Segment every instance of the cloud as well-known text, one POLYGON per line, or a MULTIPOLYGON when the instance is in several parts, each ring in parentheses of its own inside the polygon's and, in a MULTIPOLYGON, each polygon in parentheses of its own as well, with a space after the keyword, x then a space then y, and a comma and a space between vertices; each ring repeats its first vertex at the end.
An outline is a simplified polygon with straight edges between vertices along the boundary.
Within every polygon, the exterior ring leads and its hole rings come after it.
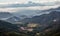
POLYGON ((30 0, 32 1, 41 3, 52 2, 59 1, 57 0, 30 0))
POLYGON ((46 10, 52 8, 57 8, 59 6, 57 5, 53 6, 40 6, 30 7, 26 7, 14 8, 0 8, 0 11, 3 12, 11 12, 11 13, 20 11, 29 10, 46 10))
POLYGON ((2 5, 1 3, 0 8, 11 8, 22 7, 30 7, 41 6, 50 6, 59 5, 60 3, 56 2, 51 2, 41 3, 37 3, 30 1, 28 3, 24 4, 25 3, 21 4, 18 3, 14 4, 15 3, 11 4, 4 4, 2 5))
POLYGON ((0 3, 4 3, 8 4, 11 3, 9 4, 16 3, 24 3, 29 1, 27 0, 0 0, 0 3))
POLYGON ((30 1, 37 3, 42 3, 51 2, 60 1, 60 0, 0 0, 0 3, 7 4, 19 3, 22 4, 22 3, 26 3, 30 1))
POLYGON ((1 0, 3 1, 0 0, 0 11, 8 12, 12 12, 10 13, 23 10, 44 10, 52 8, 56 8, 56 7, 60 6, 60 0, 11 0, 13 1, 9 0, 1 0))
POLYGON ((11 0, 13 1, 9 0, 0 0, 0 8, 10 8, 21 7, 25 7, 38 6, 49 6, 60 5, 60 1, 58 0, 11 0), (1 4, 1 2, 2 2, 2 3, 1 4))

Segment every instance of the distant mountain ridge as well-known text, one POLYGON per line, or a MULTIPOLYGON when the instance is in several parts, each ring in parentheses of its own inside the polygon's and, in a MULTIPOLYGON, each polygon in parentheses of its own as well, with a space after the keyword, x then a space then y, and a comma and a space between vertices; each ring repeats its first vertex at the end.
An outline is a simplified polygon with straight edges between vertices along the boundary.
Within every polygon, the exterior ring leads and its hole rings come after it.
POLYGON ((0 20, 4 20, 12 16, 14 14, 12 14, 8 12, 0 12, 0 20))
POLYGON ((6 12, 0 12, 0 20, 2 20, 10 22, 15 22, 18 21, 16 22, 20 21, 20 18, 16 16, 15 17, 12 13, 6 12))
POLYGON ((5 20, 11 23, 15 23, 20 21, 21 19, 20 18, 16 16, 13 16, 5 20))
POLYGON ((35 16, 29 19, 29 17, 27 21, 27 19, 22 20, 22 22, 28 22, 35 23, 46 24, 47 24, 54 20, 58 20, 60 17, 60 12, 54 11, 50 11, 52 12, 48 14, 44 14, 39 16, 35 16), (43 23, 43 22, 44 22, 45 23, 43 23))
POLYGON ((52 20, 54 17, 58 17, 59 19, 59 15, 58 15, 60 11, 59 12, 60 8, 59 6, 58 8, 45 10, 40 11, 42 10, 37 10, 33 11, 35 10, 31 11, 33 10, 27 10, 19 12, 21 11, 19 11, 16 13, 3 12, 0 12, 0 18, 1 20, 5 20, 15 22, 22 21, 23 22, 35 22, 36 24, 36 22, 40 23, 45 22, 49 20, 52 20), (53 12, 55 13, 52 13, 53 12), (55 16, 55 15, 56 15, 57 16, 55 16), (49 18, 50 17, 52 18, 49 18), (24 20, 24 18, 25 18, 25 19, 24 20), (15 21, 15 20, 16 20, 17 21, 15 21), (36 21, 37 20, 39 21, 36 21))

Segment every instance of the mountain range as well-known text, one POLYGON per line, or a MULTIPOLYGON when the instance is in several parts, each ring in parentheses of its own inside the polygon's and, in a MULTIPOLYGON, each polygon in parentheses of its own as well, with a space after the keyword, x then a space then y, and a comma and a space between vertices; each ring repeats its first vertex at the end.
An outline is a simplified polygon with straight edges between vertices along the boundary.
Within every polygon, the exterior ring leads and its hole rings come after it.
POLYGON ((8 12, 0 12, 0 20, 4 20, 12 16, 12 14, 8 12))
MULTIPOLYGON (((36 23, 36 24, 43 25, 37 28, 33 28, 37 30, 34 30, 33 32, 36 33, 36 32, 42 32, 40 33, 41 34, 41 36, 43 35, 43 36, 52 36, 52 35, 59 35, 60 34, 60 28, 59 27, 60 27, 60 12, 57 11, 52 11, 49 14, 43 14, 43 15, 35 16, 31 18, 26 18, 26 19, 20 22, 27 23, 29 24, 29 23, 36 23), (44 35, 44 34, 46 34, 44 35), (51 35, 51 34, 53 34, 51 35), (28 20, 28 21, 27 20, 28 20), (27 22, 26 22, 27 21, 27 22), (46 35, 47 34, 47 35, 46 35)), ((6 33, 6 32, 12 32, 13 31, 13 32, 18 32, 22 34, 28 34, 31 35, 32 32, 30 34, 29 33, 26 33, 22 31, 19 31, 20 28, 19 27, 21 27, 22 25, 20 24, 21 26, 18 27, 18 24, 13 24, 5 21, 0 20, 0 32, 5 32, 6 33)), ((19 19, 19 18, 15 17, 16 18, 19 19)), ((26 24, 25 24, 26 25, 26 24)))
MULTIPOLYGON (((31 13, 33 13, 28 11, 27 14, 26 12, 27 16, 23 14, 21 17, 24 17, 24 19, 21 19, 19 15, 18 17, 17 15, 5 12, 1 12, 0 15, 1 19, 0 17, 0 32, 4 32, 1 34, 8 32, 13 32, 11 31, 15 32, 19 32, 21 34, 22 33, 23 35, 23 33, 27 35, 31 35, 33 33, 37 33, 35 32, 40 33, 41 36, 60 36, 60 27, 59 29, 60 25, 60 7, 53 9, 45 10, 41 11, 44 13, 40 15, 37 15, 33 14, 36 16, 31 16, 31 18, 27 18, 28 14, 29 16, 28 12, 31 13), (31 24, 32 23, 37 24, 42 26, 38 26, 34 28, 33 27, 33 31, 32 32, 28 32, 28 30, 26 34, 26 30, 24 33, 24 31, 20 31, 20 27, 22 27, 23 30, 25 26, 26 28, 27 26, 27 24, 31 24), (20 24, 16 23, 15 25, 15 22, 23 22, 21 24, 19 23, 20 24), (47 12, 47 13, 46 14, 46 12, 47 12), (8 19, 5 19, 6 18, 8 19), (13 25, 13 23, 14 23, 14 24, 13 25), (23 23, 25 24, 22 24, 23 23), (34 30, 34 29, 35 29, 36 30, 34 30)), ((20 15, 22 13, 21 11, 20 15)), ((39 11, 38 13, 40 13, 39 11)))
MULTIPOLYGON (((41 24, 42 23, 43 24, 44 21, 44 24, 55 19, 57 19, 60 18, 59 15, 60 15, 60 11, 59 10, 60 10, 60 7, 54 9, 44 10, 43 11, 39 12, 41 15, 37 15, 32 17, 32 18, 26 18, 22 20, 22 22, 29 22, 30 21, 30 22, 35 22, 36 23, 36 22, 41 24), (41 12, 43 12, 41 13, 41 12), (43 13, 43 14, 42 14, 43 13)), ((31 12, 30 12, 31 13, 31 12)))
POLYGON ((37 23, 42 24, 47 24, 54 20, 59 20, 60 16, 59 18, 60 14, 60 12, 56 11, 52 11, 48 14, 44 14, 39 16, 35 16, 31 18, 26 18, 23 20, 22 21, 22 22, 26 22, 37 23), (43 23, 43 22, 44 22, 45 23, 43 23))
POLYGON ((2 20, 7 21, 13 23, 11 22, 15 22, 18 21, 16 22, 20 21, 20 18, 15 16, 11 13, 7 12, 0 12, 0 20, 2 20))
POLYGON ((41 19, 40 21, 41 21, 41 23, 44 22, 48 21, 49 19, 52 20, 54 16, 56 17, 60 15, 57 15, 60 9, 60 7, 54 9, 52 8, 48 10, 24 10, 24 11, 19 11, 15 13, 9 13, 9 12, 0 12, 0 20, 5 20, 11 22, 12 21, 12 22, 18 22, 18 21, 27 22, 27 21, 31 20, 31 22, 34 21, 37 19, 38 20, 41 19), (55 12, 52 14, 52 12, 55 12), (49 14, 51 12, 51 14, 49 14), (49 17, 51 17, 50 19, 49 17), (44 19, 42 20, 42 18, 44 19), (48 20, 46 20, 48 18, 48 20), (56 14, 53 14, 56 13, 56 14), (57 15, 57 16, 54 15, 57 15), (46 17, 48 17, 46 18, 46 17), (43 17, 44 17, 44 18, 43 17), (38 18, 38 19, 37 18, 38 18), (52 18, 52 19, 51 18, 52 18), (44 20, 45 19, 45 20, 44 20))

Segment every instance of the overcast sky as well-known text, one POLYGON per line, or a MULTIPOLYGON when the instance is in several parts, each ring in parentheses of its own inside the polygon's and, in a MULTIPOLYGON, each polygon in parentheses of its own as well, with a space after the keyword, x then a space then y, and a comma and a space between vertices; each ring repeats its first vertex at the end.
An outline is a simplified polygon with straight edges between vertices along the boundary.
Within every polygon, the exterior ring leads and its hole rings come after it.
POLYGON ((60 2, 60 1, 60 0, 0 0, 0 5, 3 4, 3 5, 6 4, 15 4, 16 3, 23 4, 27 3, 27 5, 29 1, 31 1, 35 3, 48 3, 46 2, 51 3, 51 2, 55 3, 56 2, 59 4, 58 6, 57 4, 56 6, 56 4, 52 6, 33 6, 25 7, 13 8, 14 7, 8 8, 10 7, 6 8, 8 7, 4 8, 0 8, 0 11, 4 11, 5 13, 5 11, 14 12, 20 10, 26 10, 24 9, 28 10, 32 10, 30 9, 35 10, 40 10, 44 9, 55 8, 59 6, 60 5, 60 3, 59 3, 58 2, 60 2))
POLYGON ((28 3, 26 2, 30 1, 38 3, 50 2, 60 1, 60 0, 0 0, 0 4, 4 3, 2 4, 13 3, 28 3))

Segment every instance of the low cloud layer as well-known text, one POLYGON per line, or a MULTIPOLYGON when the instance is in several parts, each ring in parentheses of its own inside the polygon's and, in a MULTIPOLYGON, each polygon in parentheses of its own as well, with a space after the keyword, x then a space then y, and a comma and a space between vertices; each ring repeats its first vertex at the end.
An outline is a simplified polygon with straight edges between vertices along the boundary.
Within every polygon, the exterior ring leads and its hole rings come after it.
MULTIPOLYGON (((5 2, 7 3, 0 3, 0 12, 12 12, 10 13, 19 11, 24 10, 44 10, 52 8, 56 8, 60 6, 60 0, 56 1, 58 0, 37 0, 39 1, 35 0, 26 0, 22 1, 18 0, 14 1, 15 0, 11 0, 15 2, 10 2, 10 0, 8 4, 8 2, 6 2, 8 0, 4 1, 5 2), (15 1, 19 1, 20 1, 20 3, 18 2, 15 1)), ((1 1, 0 0, 0 2, 1 2, 1 1)))
POLYGON ((13 4, 15 3, 11 4, 0 4, 0 8, 11 8, 22 7, 30 7, 41 6, 49 6, 60 5, 60 2, 59 1, 51 2, 39 3, 37 3, 30 1, 28 3, 24 4, 18 4, 20 3, 13 4))
POLYGON ((37 2, 35 3, 40 3, 51 2, 60 1, 60 0, 0 0, 0 4, 1 3, 7 4, 12 3, 10 4, 15 3, 27 3, 28 1, 37 2))
POLYGON ((23 10, 23 11, 26 10, 46 10, 52 8, 56 8, 60 5, 55 5, 53 6, 40 6, 30 7, 26 7, 14 8, 0 8, 0 11, 3 12, 11 12, 11 13, 23 10))

